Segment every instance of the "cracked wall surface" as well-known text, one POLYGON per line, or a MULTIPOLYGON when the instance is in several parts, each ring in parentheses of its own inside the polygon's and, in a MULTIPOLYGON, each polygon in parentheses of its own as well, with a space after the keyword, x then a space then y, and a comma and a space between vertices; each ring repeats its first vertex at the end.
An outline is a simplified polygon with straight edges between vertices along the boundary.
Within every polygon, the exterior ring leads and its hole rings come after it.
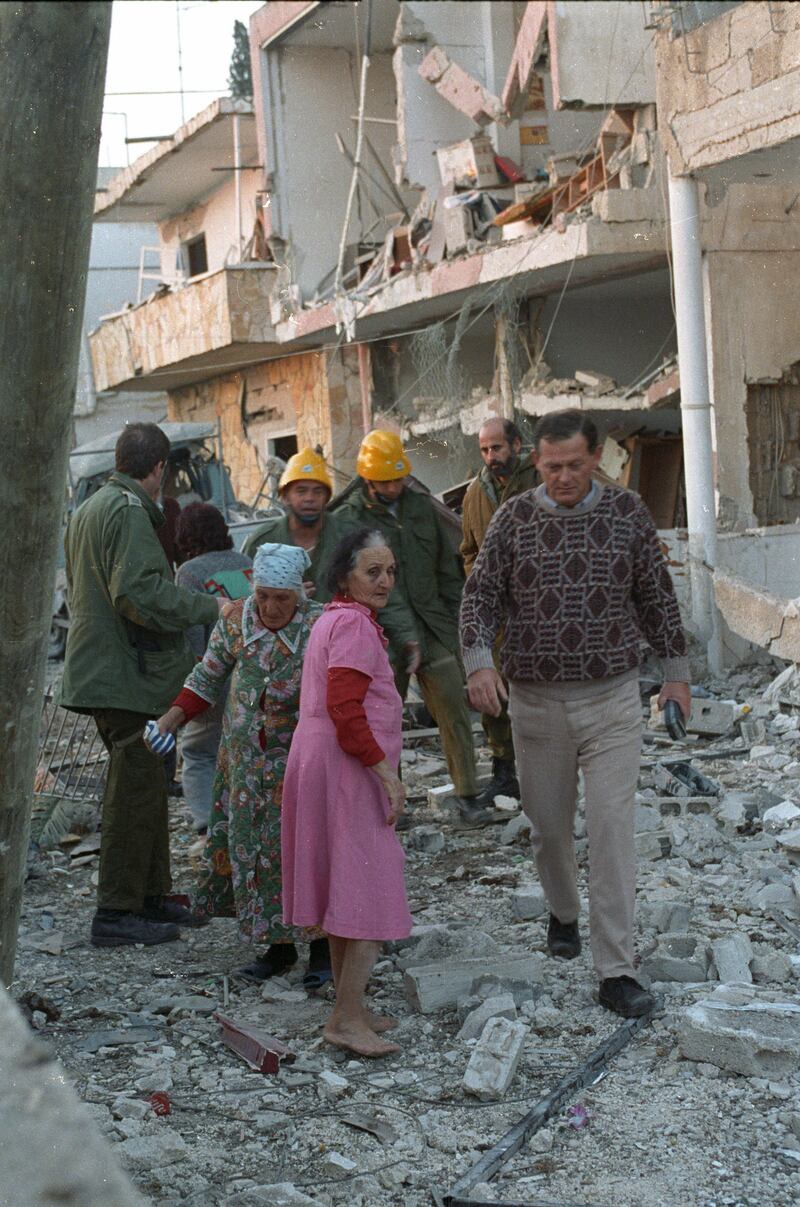
POLYGON ((663 28, 656 36, 657 87, 660 123, 672 174, 683 175, 718 165, 752 152, 772 149, 800 135, 800 5, 746 2, 675 39, 663 28))

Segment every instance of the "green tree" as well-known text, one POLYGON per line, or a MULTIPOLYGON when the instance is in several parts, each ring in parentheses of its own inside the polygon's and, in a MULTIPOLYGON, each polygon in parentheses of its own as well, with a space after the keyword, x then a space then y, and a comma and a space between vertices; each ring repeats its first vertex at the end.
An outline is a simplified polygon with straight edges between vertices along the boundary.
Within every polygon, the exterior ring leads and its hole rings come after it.
POLYGON ((235 20, 233 33, 234 45, 230 63, 228 81, 230 94, 235 98, 251 100, 253 96, 253 87, 251 69, 249 36, 247 28, 243 22, 235 20))

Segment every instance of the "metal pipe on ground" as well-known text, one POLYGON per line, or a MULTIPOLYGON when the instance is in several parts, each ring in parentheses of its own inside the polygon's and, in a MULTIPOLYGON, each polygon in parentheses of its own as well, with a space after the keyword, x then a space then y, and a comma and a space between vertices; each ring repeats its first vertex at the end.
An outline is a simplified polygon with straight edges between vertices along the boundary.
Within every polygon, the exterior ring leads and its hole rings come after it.
POLYGON ((548 1095, 538 1101, 528 1113, 482 1156, 480 1160, 457 1181, 450 1192, 442 1197, 445 1207, 459 1207, 471 1189, 480 1183, 490 1181, 550 1118, 569 1102, 573 1094, 592 1083, 603 1069, 607 1061, 624 1049, 634 1037, 652 1018, 652 1013, 638 1018, 627 1020, 576 1069, 561 1080, 548 1095))

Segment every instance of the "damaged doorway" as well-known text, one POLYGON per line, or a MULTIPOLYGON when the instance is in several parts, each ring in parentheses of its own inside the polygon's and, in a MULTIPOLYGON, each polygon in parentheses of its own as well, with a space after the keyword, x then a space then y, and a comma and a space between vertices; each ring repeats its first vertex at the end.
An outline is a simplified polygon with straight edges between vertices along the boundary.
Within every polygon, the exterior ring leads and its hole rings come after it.
POLYGON ((774 384, 756 383, 748 386, 747 403, 747 420, 749 455, 749 478, 753 499, 753 509, 759 526, 792 523, 800 519, 800 383, 796 367, 783 381, 774 384))

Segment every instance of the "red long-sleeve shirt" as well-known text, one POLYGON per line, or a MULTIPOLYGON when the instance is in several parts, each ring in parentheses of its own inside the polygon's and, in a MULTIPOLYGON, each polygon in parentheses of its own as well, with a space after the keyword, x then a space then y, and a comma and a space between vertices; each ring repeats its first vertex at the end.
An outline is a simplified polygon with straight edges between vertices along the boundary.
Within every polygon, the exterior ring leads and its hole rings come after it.
MULTIPOLYGON (((356 758, 365 766, 373 766, 385 758, 385 753, 375 740, 370 727, 363 704, 370 682, 369 675, 346 667, 333 667, 328 670, 326 702, 327 709, 336 729, 337 740, 344 751, 356 758)), ((210 703, 189 688, 183 688, 173 703, 173 707, 181 707, 187 722, 200 715, 210 707, 210 703)))

